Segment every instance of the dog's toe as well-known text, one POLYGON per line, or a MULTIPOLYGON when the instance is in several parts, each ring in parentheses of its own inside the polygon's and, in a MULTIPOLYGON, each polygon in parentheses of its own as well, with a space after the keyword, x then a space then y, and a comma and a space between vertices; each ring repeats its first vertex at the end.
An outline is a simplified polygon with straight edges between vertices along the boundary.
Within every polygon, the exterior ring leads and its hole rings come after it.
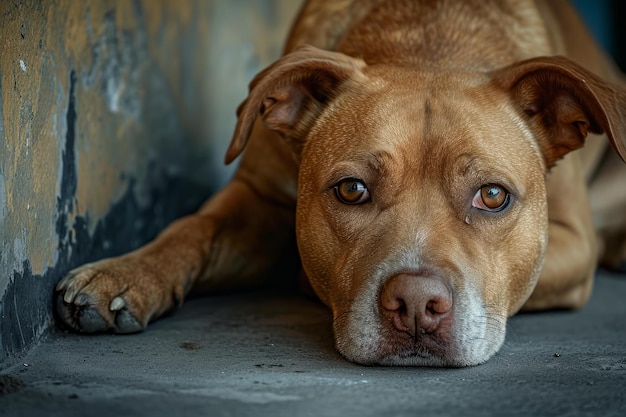
POLYGON ((77 317, 78 317, 76 309, 70 308, 70 305, 64 301, 64 293, 57 293, 55 299, 55 308, 57 315, 61 322, 66 326, 74 330, 80 330, 77 322, 77 317))
POLYGON ((116 329, 116 333, 134 333, 142 331, 144 327, 139 321, 129 310, 124 308, 117 313, 115 321, 116 329))
POLYGON ((86 285, 88 285, 94 276, 95 275, 91 269, 91 265, 87 264, 80 268, 75 269, 71 271, 57 284, 56 289, 57 291, 62 293, 64 302, 69 304, 74 302, 76 297, 86 285))
MULTIPOLYGON (((106 260, 102 262, 83 266, 72 271, 60 281, 56 288, 56 306, 57 316, 63 324, 73 330, 86 333, 93 333, 109 331, 117 333, 135 333, 144 329, 150 317, 146 311, 151 311, 150 302, 154 301, 148 295, 152 292, 134 288, 138 283, 132 279, 138 275, 132 273, 138 271, 138 265, 106 260)), ((143 278, 147 272, 143 271, 143 278)))
POLYGON ((109 326, 106 321, 95 308, 89 305, 88 296, 84 294, 80 294, 73 303, 69 303, 65 302, 65 293, 58 293, 56 297, 56 309, 58 316, 65 325, 73 330, 88 333, 92 333, 105 331, 109 326))
POLYGON ((109 327, 106 320, 102 317, 98 311, 94 308, 88 306, 80 309, 78 316, 79 330, 83 332, 90 333, 94 333, 106 331, 109 327))
POLYGON ((121 296, 116 296, 111 302, 109 308, 115 315, 115 333, 134 333, 143 330, 145 327, 129 309, 125 298, 121 296))

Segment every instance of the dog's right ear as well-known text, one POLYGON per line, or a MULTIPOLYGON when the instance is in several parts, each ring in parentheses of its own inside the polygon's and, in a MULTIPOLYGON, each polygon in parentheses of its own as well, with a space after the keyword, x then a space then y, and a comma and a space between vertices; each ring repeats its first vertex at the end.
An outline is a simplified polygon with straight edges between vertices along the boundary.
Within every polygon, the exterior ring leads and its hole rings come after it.
POLYGON ((238 120, 232 140, 226 154, 225 163, 230 163, 242 152, 247 143, 257 116, 261 116, 263 121, 268 128, 275 131, 288 140, 297 142, 305 137, 314 122, 326 105, 339 93, 341 85, 351 78, 363 76, 362 70, 366 65, 364 61, 341 53, 326 51, 311 46, 305 45, 286 55, 258 74, 250 83, 248 96, 237 110, 238 120))

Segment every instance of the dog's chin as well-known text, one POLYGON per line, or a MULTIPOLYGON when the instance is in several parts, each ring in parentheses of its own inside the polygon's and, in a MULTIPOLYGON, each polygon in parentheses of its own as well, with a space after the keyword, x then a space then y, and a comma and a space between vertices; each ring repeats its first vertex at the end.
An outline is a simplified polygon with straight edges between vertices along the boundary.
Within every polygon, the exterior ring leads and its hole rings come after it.
POLYGON ((466 367, 482 364, 486 359, 480 362, 474 363, 467 362, 459 358, 431 356, 427 354, 413 354, 410 352, 405 353, 393 356, 387 356, 380 361, 379 365, 388 366, 402 366, 425 367, 466 367))
POLYGON ((347 342, 342 338, 338 336, 336 346, 339 352, 348 360, 358 364, 370 366, 400 366, 423 367, 468 367, 482 364, 492 357, 500 347, 501 343, 487 349, 481 348, 466 349, 440 346, 433 349, 428 349, 418 345, 408 346, 402 343, 398 344, 382 343, 368 346, 362 343, 347 342))
POLYGON ((347 342, 344 338, 338 337, 336 346, 339 352, 348 360, 355 363, 368 366, 396 366, 419 367, 468 367, 480 365, 492 357, 498 350, 502 343, 492 344, 488 347, 484 346, 474 347, 470 349, 456 348, 449 346, 439 346, 432 349, 425 348, 419 345, 408 346, 402 343, 398 344, 383 343, 368 346, 362 343, 347 342))

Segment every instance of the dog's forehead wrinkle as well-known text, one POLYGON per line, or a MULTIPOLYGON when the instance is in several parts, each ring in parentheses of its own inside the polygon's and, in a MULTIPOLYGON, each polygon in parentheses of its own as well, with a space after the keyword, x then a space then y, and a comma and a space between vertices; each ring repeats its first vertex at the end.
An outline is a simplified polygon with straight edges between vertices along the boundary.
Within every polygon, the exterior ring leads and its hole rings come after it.
POLYGON ((478 162, 478 156, 467 152, 463 152, 465 153, 460 154, 457 158, 456 164, 458 168, 457 173, 462 176, 466 177, 476 172, 476 166, 478 162))
MULTIPOLYGON (((523 181, 508 169, 509 165, 506 160, 486 158, 481 158, 478 153, 467 152, 463 152, 451 162, 450 176, 462 178, 468 186, 473 185, 478 187, 492 183, 504 186, 510 192, 514 192, 516 196, 521 198, 524 194, 519 190, 524 190, 523 181)), ((451 178, 446 178, 447 183, 451 183, 455 179, 451 178)))
POLYGON ((391 166, 395 164, 396 157, 390 151, 383 149, 378 149, 376 150, 359 150, 353 153, 347 153, 343 162, 349 165, 354 164, 366 167, 368 171, 372 172, 378 176, 384 176, 391 166))

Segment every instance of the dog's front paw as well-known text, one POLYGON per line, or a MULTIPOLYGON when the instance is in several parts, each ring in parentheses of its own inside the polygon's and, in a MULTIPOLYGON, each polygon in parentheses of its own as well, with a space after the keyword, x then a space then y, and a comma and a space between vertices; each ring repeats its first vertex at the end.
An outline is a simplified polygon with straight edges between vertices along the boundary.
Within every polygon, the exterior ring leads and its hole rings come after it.
POLYGON ((156 269, 137 259, 121 257, 109 259, 85 265, 73 270, 56 285, 56 310, 63 323, 74 330, 87 333, 110 331, 117 333, 130 333, 142 331, 147 325, 149 321, 170 308, 178 301, 182 300, 182 295, 175 289, 173 293, 163 286, 163 281, 156 269))

